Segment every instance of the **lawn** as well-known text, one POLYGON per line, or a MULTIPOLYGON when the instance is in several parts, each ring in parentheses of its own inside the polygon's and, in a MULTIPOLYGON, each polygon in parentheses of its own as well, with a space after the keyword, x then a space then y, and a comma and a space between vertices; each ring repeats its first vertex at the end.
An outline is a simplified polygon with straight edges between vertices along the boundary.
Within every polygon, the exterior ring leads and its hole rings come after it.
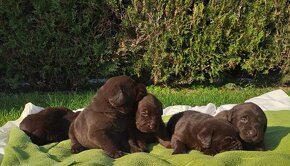
MULTIPOLYGON (((157 96, 162 102, 164 107, 180 104, 193 106, 198 105, 204 105, 211 102, 218 106, 223 104, 234 103, 239 103, 243 102, 248 99, 262 94, 279 88, 283 89, 290 96, 290 88, 273 87, 267 88, 262 88, 248 87, 244 88, 236 87, 198 87, 182 89, 176 89, 164 87, 152 86, 147 87, 149 92, 157 96)), ((73 109, 81 108, 86 106, 94 95, 97 90, 88 90, 86 91, 56 92, 26 92, 16 93, 0 92, 0 124, 1 126, 7 122, 7 121, 17 119, 20 115, 24 107, 27 102, 31 102, 36 105, 44 107, 53 106, 64 106, 73 109)))

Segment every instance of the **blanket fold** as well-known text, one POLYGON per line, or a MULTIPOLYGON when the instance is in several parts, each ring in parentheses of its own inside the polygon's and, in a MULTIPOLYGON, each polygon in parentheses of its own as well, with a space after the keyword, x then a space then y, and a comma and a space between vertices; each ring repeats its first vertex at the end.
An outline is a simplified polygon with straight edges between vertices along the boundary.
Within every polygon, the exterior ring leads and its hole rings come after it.
MULTIPOLYGON (((84 151, 78 154, 71 154, 70 149, 70 140, 66 140, 58 143, 53 143, 42 146, 38 146, 32 143, 27 135, 22 131, 17 128, 13 128, 10 133, 8 143, 5 149, 5 153, 1 166, 15 165, 58 165, 62 166, 73 165, 103 165, 107 166, 114 165, 120 166, 129 165, 149 165, 164 166, 175 165, 180 166, 203 165, 261 165, 290 165, 290 111, 270 111, 266 113, 268 120, 268 128, 265 137, 265 143, 267 151, 262 152, 258 151, 231 151, 220 153, 214 156, 205 155, 198 151, 193 150, 186 154, 171 155, 174 149, 167 149, 159 144, 150 144, 149 147, 150 153, 137 153, 129 154, 117 159, 113 159, 109 157, 100 149, 93 149, 84 151)), ((167 122, 170 116, 166 116, 163 120, 167 122)))

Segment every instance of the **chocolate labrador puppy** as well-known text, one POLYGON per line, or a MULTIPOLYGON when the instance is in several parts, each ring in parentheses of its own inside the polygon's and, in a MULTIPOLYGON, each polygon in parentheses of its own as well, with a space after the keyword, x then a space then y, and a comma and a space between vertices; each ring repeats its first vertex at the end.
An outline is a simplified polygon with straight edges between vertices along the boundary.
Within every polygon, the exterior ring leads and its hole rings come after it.
POLYGON ((167 133, 167 131, 164 122, 163 122, 161 117, 163 112, 162 104, 154 95, 150 94, 146 95, 148 96, 143 97, 143 98, 138 104, 137 112, 136 113, 135 120, 136 122, 130 126, 131 128, 129 132, 130 136, 129 144, 131 149, 129 150, 132 152, 140 152, 147 151, 146 143, 149 143, 158 142, 162 145, 168 148, 170 148, 170 139, 167 133))
POLYGON ((238 137, 238 133, 236 129, 229 123, 223 120, 217 119, 209 115, 205 114, 195 111, 186 111, 174 115, 171 117, 167 125, 168 130, 171 137, 171 145, 174 149, 173 154, 187 153, 187 150, 198 150, 206 154, 210 155, 214 155, 220 152, 232 150, 242 150, 242 145, 238 137))
POLYGON ((23 120, 20 124, 20 129, 24 131, 31 139, 32 142, 38 145, 42 145, 54 142, 59 142, 65 140, 69 138, 68 135, 69 127, 72 121, 78 116, 79 112, 74 113, 70 109, 62 107, 49 107, 37 113, 29 115, 23 119, 23 120))
POLYGON ((107 80, 104 85, 100 88, 90 104, 84 109, 70 126, 69 136, 71 140, 71 149, 72 153, 77 153, 83 150, 87 149, 100 148, 104 150, 106 154, 114 158, 122 157, 125 153, 120 148, 123 133, 127 130, 129 124, 136 111, 137 103, 147 94, 146 87, 142 84, 138 84, 133 80, 126 76, 116 76, 107 80))
POLYGON ((226 120, 229 122, 239 130, 239 135, 242 140, 244 150, 261 150, 259 151, 265 150, 264 143, 264 135, 266 131, 267 125, 267 119, 265 114, 261 108, 257 105, 249 102, 249 103, 238 104, 231 109, 227 111, 223 111, 218 114, 214 117, 226 120))

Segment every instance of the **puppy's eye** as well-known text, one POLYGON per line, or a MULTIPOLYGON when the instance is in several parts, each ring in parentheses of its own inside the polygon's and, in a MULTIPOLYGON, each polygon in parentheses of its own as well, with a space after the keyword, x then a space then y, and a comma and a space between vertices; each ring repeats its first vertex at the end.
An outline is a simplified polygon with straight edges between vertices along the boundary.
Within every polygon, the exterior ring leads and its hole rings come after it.
POLYGON ((239 120, 243 123, 247 123, 248 121, 249 120, 245 117, 243 117, 239 120))

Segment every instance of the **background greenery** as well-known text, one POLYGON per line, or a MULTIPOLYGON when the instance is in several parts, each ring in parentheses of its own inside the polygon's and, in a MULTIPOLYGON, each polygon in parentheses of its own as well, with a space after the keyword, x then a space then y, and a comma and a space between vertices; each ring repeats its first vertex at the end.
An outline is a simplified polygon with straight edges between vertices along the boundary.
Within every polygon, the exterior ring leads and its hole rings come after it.
POLYGON ((66 1, 52 0, 44 1, 22 0, 1 0, 0 11, 1 24, 0 33, 0 56, 1 60, 0 69, 1 81, 5 84, 13 88, 17 87, 19 82, 29 83, 33 88, 46 89, 69 89, 82 86, 86 83, 90 76, 97 76, 101 73, 104 75, 109 75, 111 70, 114 70, 114 63, 111 63, 112 51, 115 48, 110 46, 111 40, 117 32, 118 26, 113 12, 105 1, 95 1, 91 0, 87 1, 66 1))
POLYGON ((263 81, 287 83, 290 79, 289 22, 289 0, 258 0, 254 1, 246 0, 230 0, 226 1, 214 0, 207 1, 177 0, 114 0, 98 1, 92 0, 82 1, 68 0, 64 1, 54 0, 41 1, 29 0, 0 0, 0 89, 9 88, 15 89, 28 84, 30 88, 51 90, 68 89, 74 89, 84 87, 89 79, 108 77, 121 74, 126 74, 143 81, 174 86, 185 85, 197 83, 222 83, 246 77, 254 78, 262 75, 263 81))

